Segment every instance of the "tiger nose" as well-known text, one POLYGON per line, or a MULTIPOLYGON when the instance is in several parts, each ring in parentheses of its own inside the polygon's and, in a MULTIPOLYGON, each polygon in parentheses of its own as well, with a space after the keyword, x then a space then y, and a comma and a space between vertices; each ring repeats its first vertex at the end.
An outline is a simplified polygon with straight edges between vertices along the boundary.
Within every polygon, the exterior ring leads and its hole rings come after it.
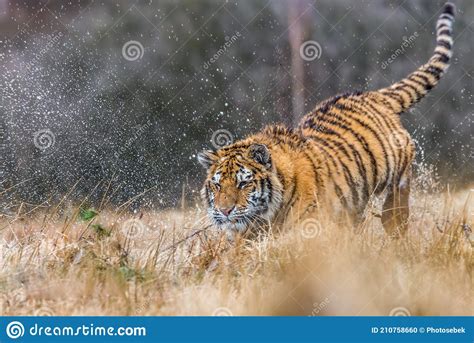
POLYGON ((235 207, 236 206, 231 206, 233 207, 223 208, 219 208, 219 211, 226 216, 230 216, 229 215, 235 207))

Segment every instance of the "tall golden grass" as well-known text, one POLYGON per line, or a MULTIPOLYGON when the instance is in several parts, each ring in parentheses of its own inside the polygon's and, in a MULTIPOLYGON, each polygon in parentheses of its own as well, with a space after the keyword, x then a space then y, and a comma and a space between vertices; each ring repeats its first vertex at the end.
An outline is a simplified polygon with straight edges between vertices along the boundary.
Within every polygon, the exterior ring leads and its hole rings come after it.
POLYGON ((65 205, 66 199, 55 206, 30 211, 21 205, 15 214, 0 219, 0 314, 5 315, 472 315, 473 279, 473 213, 474 190, 468 189, 427 192, 418 184, 411 200, 410 230, 406 238, 393 240, 384 233, 379 218, 372 215, 358 228, 337 224, 332 221, 305 224, 283 232, 271 231, 253 238, 239 237, 229 240, 226 234, 217 232, 207 227, 204 212, 200 207, 132 214, 121 208, 100 208, 97 215, 84 218, 78 206, 65 205))

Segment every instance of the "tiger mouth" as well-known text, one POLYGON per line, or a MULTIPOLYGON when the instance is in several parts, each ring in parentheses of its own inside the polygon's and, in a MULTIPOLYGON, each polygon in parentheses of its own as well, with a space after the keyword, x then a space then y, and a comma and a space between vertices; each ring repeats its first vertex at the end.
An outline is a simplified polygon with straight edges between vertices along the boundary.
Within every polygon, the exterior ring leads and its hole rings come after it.
POLYGON ((248 222, 248 219, 243 216, 239 216, 241 217, 226 218, 218 217, 213 217, 213 219, 216 223, 221 225, 226 224, 239 224, 243 223, 248 222))
POLYGON ((211 218, 213 222, 218 228, 226 230, 230 230, 243 231, 247 229, 252 223, 251 219, 245 216, 224 217, 220 216, 216 216, 212 215, 211 218))

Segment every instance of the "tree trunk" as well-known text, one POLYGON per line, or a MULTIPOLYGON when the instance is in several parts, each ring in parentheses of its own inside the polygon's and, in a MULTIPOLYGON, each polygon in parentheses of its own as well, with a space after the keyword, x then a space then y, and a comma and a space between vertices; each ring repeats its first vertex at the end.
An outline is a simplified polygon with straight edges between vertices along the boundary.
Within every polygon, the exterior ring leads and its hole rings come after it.
POLYGON ((288 113, 288 118, 286 118, 289 125, 294 126, 298 120, 304 113, 304 104, 305 100, 304 93, 304 61, 300 55, 300 47, 303 42, 304 37, 305 19, 305 13, 308 3, 304 0, 296 0, 294 1, 288 1, 288 14, 289 36, 289 40, 291 51, 291 68, 290 73, 292 76, 292 113, 288 113))

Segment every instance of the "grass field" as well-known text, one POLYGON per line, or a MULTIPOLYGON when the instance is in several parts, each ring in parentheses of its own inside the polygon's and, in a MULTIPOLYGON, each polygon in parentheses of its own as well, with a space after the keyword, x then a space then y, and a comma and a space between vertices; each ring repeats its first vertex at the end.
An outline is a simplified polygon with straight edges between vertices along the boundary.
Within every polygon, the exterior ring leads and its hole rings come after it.
POLYGON ((238 237, 233 241, 207 227, 203 211, 199 207, 131 214, 124 206, 113 209, 108 205, 101 210, 80 209, 80 205, 66 205, 67 199, 57 205, 32 211, 25 205, 18 208, 16 213, 2 218, 0 224, 0 309, 2 315, 472 315, 473 279, 473 233, 474 191, 468 187, 460 189, 429 190, 419 178, 411 199, 410 229, 406 239, 392 240, 386 236, 376 215, 357 228, 325 223, 309 229, 295 228, 286 232, 265 234, 253 240, 238 237))

